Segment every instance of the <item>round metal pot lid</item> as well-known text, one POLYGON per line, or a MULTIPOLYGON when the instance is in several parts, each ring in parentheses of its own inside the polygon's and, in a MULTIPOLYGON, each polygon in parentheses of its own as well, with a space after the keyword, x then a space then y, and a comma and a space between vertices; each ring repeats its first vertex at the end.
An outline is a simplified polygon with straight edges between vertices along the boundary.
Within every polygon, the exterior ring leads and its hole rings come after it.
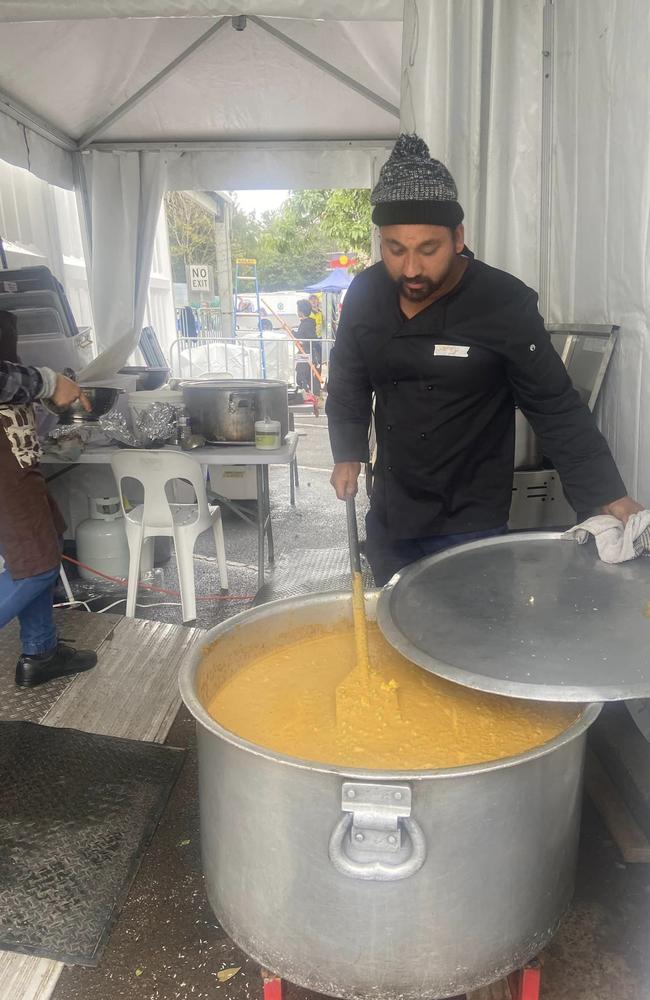
POLYGON ((287 388, 289 384, 281 380, 263 379, 241 379, 197 378, 195 379, 186 379, 180 381, 180 388, 196 389, 196 388, 234 390, 248 389, 252 391, 256 391, 262 389, 268 389, 287 388))
POLYGON ((593 543, 579 545, 558 533, 537 532, 506 535, 470 543, 421 560, 393 577, 379 597, 377 620, 386 639, 409 660, 442 677, 468 687, 509 696, 538 700, 580 702, 650 697, 650 557, 611 566, 600 561, 593 543))

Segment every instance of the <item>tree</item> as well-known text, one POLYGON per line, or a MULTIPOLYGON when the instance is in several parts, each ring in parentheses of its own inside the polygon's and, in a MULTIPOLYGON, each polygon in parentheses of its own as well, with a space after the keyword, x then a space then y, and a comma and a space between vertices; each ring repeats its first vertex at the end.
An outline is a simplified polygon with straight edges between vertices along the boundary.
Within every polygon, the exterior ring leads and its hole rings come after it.
POLYGON ((329 191, 324 211, 321 217, 321 223, 328 235, 334 239, 341 251, 358 255, 361 266, 368 266, 371 254, 371 216, 370 193, 368 189, 341 189, 329 191))
MULTIPOLYGON (((232 215, 232 250, 233 268, 237 258, 257 259, 260 284, 264 290, 301 289, 320 280, 326 272, 328 254, 336 252, 352 253, 359 257, 359 267, 365 266, 370 260, 370 211, 369 192, 365 189, 296 191, 274 212, 265 213, 261 219, 240 210, 235 198, 232 215)), ((183 192, 177 192, 166 196, 166 208, 174 281, 185 282, 185 267, 187 263, 216 264, 212 214, 183 192)))
POLYGON ((165 202, 173 280, 177 282, 186 282, 186 264, 200 264, 216 266, 216 253, 214 227, 214 218, 208 209, 202 207, 185 192, 172 192, 166 195, 165 202))
POLYGON ((289 207, 296 218, 302 220, 309 220, 310 224, 319 227, 333 250, 345 253, 352 253, 359 257, 359 268, 366 266, 370 262, 371 248, 371 217, 370 192, 366 189, 334 189, 293 192, 285 206, 289 207))
MULTIPOLYGON (((318 280, 324 273, 328 252, 334 249, 332 242, 319 224, 315 204, 306 205, 301 197, 293 195, 276 212, 267 214, 258 243, 258 273, 262 287, 270 291, 282 289, 299 289, 318 280)), ((313 196, 317 192, 306 192, 313 196)))
POLYGON ((232 251, 233 267, 236 258, 257 258, 258 252, 258 243, 263 226, 263 222, 258 221, 255 215, 244 212, 239 206, 235 197, 233 197, 232 224, 231 236, 232 240, 232 251))
MULTIPOLYGON (((257 257, 259 282, 265 290, 300 289, 321 279, 325 273, 328 254, 335 252, 350 252, 358 256, 360 269, 370 261, 370 210, 369 191, 362 189, 352 190, 316 190, 292 192, 290 196, 277 211, 265 214, 259 224, 255 251, 244 255, 257 257)), ((252 240, 247 245, 252 247, 252 240)))

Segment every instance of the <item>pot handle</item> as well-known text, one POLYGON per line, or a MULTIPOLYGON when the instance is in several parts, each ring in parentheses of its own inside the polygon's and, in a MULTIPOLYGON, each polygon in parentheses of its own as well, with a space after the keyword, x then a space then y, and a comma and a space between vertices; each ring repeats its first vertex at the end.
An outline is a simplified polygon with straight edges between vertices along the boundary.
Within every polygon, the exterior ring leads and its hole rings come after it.
POLYGON ((419 871, 426 859, 426 844, 422 828, 410 814, 411 796, 409 786, 393 786, 350 783, 343 784, 342 805, 344 813, 337 822, 329 840, 329 857, 336 870, 349 877, 365 880, 390 881, 405 879, 419 871), (360 853, 371 852, 368 861, 352 858, 346 848, 346 839, 356 845, 360 853), (405 847, 401 843, 404 831, 408 836, 410 851, 404 858, 405 847), (377 854, 397 858, 394 862, 377 858, 377 854))
POLYGON ((230 413, 232 414, 236 413, 238 409, 249 409, 253 411, 255 410, 255 399, 250 397, 250 391, 243 391, 239 392, 235 391, 230 391, 228 399, 228 408, 230 413))

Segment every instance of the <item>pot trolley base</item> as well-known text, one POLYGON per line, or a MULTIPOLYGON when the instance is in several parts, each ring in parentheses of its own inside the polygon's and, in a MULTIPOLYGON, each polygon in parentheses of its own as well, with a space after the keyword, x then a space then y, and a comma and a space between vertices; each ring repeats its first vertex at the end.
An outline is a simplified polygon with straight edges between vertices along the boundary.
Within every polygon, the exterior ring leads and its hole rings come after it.
MULTIPOLYGON (((541 994, 541 965, 538 959, 534 959, 523 968, 511 974, 503 982, 504 989, 503 998, 513 1000, 540 1000, 541 994)), ((263 995, 263 1000, 284 1000, 284 980, 267 971, 262 969, 263 995)), ((468 1000, 466 995, 449 998, 447 1000, 468 1000)))

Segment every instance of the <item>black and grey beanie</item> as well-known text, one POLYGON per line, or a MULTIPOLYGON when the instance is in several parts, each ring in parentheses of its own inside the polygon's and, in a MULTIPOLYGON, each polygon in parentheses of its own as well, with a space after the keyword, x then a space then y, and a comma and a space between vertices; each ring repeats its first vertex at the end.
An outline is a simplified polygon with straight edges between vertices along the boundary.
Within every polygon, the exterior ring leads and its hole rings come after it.
POLYGON ((379 179, 371 194, 372 220, 377 226, 407 224, 424 224, 456 227, 463 219, 463 210, 457 200, 457 190, 455 182, 446 167, 438 160, 431 158, 427 144, 416 135, 400 134, 389 158, 381 169, 379 179))

